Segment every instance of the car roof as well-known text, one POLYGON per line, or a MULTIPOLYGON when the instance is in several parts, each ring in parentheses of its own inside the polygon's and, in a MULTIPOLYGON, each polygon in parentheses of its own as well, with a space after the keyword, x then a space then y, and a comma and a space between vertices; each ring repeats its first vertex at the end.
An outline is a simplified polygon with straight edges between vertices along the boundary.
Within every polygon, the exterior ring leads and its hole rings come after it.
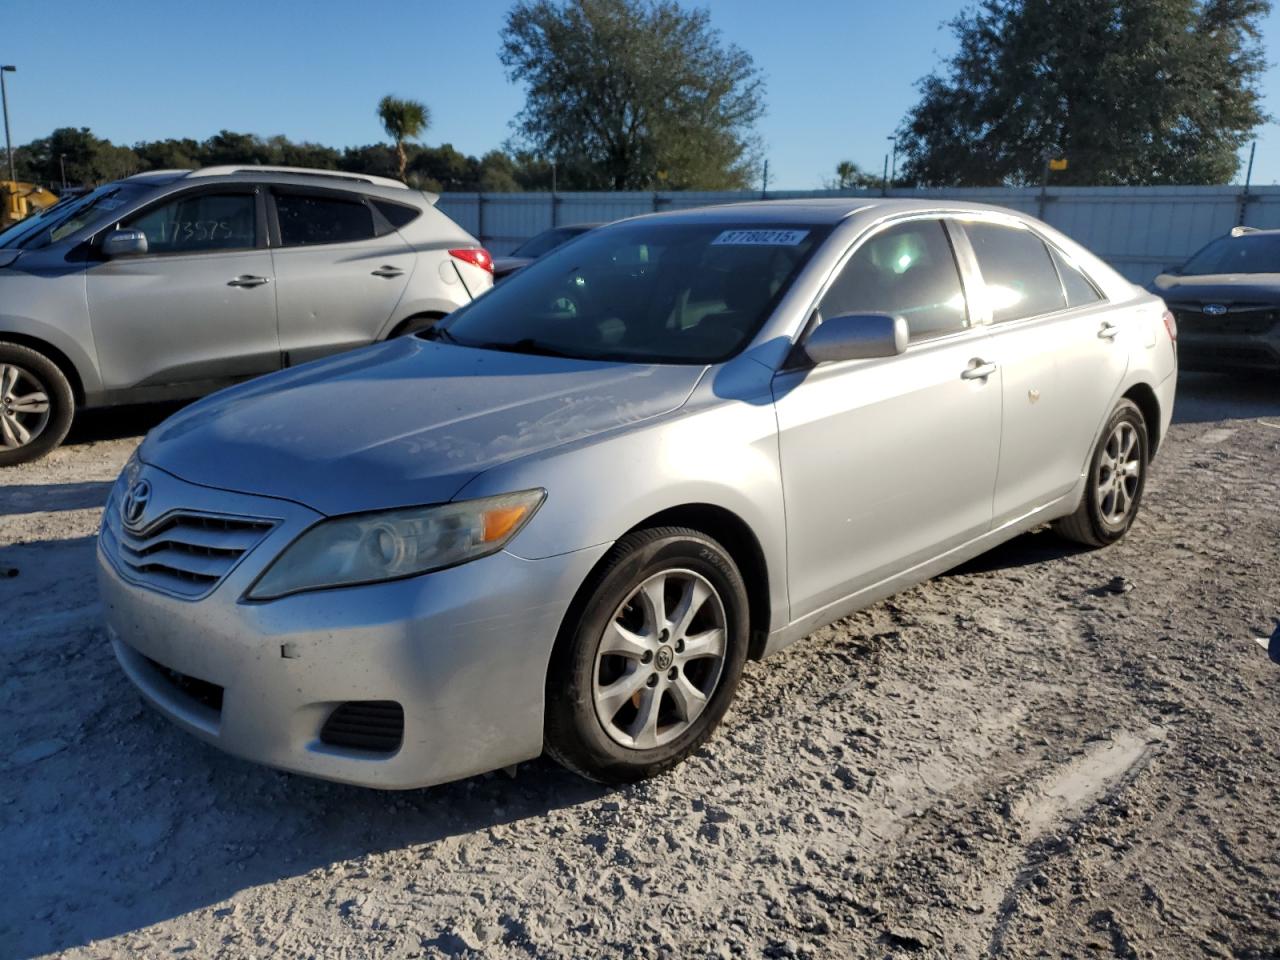
POLYGON ((291 183, 313 186, 358 186, 362 191, 396 199, 407 199, 405 194, 425 196, 432 204, 438 199, 436 195, 425 191, 414 191, 404 182, 380 176, 336 170, 266 165, 221 165, 194 169, 172 169, 148 171, 125 178, 126 182, 139 182, 157 186, 171 185, 179 181, 197 182, 211 179, 250 180, 257 182, 291 183))
POLYGON ((1014 210, 988 204, 935 199, 841 197, 837 198, 803 198, 760 200, 685 209, 644 215, 641 219, 660 219, 666 221, 699 222, 836 224, 855 215, 873 218, 912 213, 984 213, 1020 217, 1026 216, 1014 210))

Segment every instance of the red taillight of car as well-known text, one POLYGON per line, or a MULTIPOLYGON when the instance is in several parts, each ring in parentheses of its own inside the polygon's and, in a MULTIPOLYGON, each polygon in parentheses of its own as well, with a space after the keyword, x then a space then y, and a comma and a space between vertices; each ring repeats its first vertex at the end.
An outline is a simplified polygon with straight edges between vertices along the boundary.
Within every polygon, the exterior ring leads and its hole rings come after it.
POLYGON ((480 268, 492 274, 494 267, 492 255, 485 248, 462 248, 460 249, 452 249, 448 251, 451 256, 480 268))
POLYGON ((1166 309, 1163 314, 1163 321, 1167 332, 1171 340, 1176 343, 1177 339, 1177 325, 1175 316, 1171 311, 1166 309))

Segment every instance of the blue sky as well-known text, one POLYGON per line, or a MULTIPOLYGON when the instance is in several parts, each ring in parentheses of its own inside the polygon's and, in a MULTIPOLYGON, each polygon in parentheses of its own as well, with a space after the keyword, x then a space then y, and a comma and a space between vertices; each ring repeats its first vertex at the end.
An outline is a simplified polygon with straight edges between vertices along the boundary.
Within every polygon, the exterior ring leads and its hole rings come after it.
MULTIPOLYGON (((205 137, 223 128, 345 146, 383 139, 373 107, 388 92, 425 101, 434 119, 425 139, 478 155, 504 141, 523 100, 520 89, 509 84, 496 55, 506 3, 415 0, 379 3, 321 0, 221 0, 214 4, 189 4, 176 0, 63 0, 5 0, 0 60, 18 65, 19 73, 7 75, 14 143, 24 143, 60 126, 89 126, 97 134, 122 143, 173 136, 205 137)), ((709 0, 713 22, 727 38, 750 52, 768 79, 768 113, 760 128, 770 162, 771 187, 817 188, 842 158, 879 173, 891 134, 916 97, 915 83, 955 48, 945 24, 965 5, 961 0, 918 0, 910 5, 842 0, 709 0)), ((1280 126, 1273 122, 1259 131, 1254 183, 1280 183, 1280 126)), ((1263 29, 1270 60, 1280 60, 1280 11, 1272 12, 1263 29)), ((1272 67, 1263 84, 1269 112, 1280 114, 1280 68, 1272 67)))

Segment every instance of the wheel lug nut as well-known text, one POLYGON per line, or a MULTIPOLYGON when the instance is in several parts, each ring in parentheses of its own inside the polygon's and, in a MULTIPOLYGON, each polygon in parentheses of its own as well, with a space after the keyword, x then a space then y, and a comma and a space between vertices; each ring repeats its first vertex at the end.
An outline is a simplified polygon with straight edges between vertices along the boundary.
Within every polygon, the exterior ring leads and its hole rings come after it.
POLYGON ((661 631, 659 638, 660 642, 664 643, 668 640, 670 635, 668 630, 664 628, 661 631))
POLYGON ((685 643, 683 639, 677 641, 675 645, 675 649, 677 653, 683 653, 685 648, 685 643))
POLYGON ((642 663, 647 664, 653 660, 654 656, 653 651, 647 650, 642 654, 641 661, 642 663))
POLYGON ((653 687, 657 685, 659 677, 657 673, 652 673, 647 680, 647 684, 649 687, 653 687))
POLYGON ((668 679, 674 681, 678 678, 678 668, 674 666, 669 669, 668 675, 668 679))

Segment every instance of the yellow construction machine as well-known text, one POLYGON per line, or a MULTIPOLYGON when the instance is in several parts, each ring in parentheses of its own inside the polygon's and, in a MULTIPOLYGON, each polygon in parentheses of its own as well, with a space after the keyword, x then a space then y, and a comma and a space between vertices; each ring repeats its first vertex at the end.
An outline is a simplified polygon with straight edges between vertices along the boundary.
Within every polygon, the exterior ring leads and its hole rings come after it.
POLYGON ((32 214, 53 205, 58 202, 58 196, 39 185, 24 182, 0 179, 0 229, 4 229, 32 214))

